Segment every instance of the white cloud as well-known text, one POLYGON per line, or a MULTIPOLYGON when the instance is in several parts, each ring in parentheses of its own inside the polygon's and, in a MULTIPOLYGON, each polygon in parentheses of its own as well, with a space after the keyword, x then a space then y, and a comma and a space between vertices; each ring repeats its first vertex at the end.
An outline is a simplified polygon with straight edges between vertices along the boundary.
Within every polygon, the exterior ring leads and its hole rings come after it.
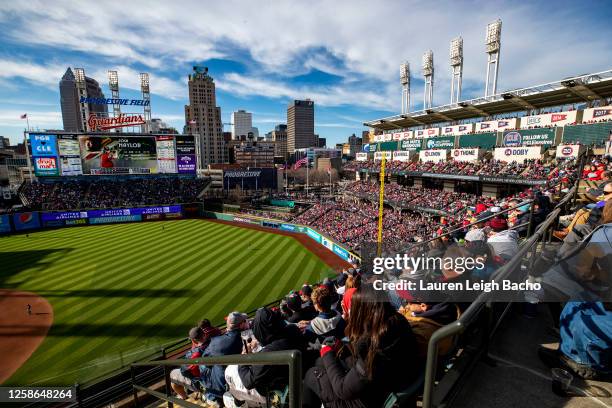
MULTIPOLYGON (((323 105, 355 104, 370 108, 399 110, 400 92, 397 67, 404 60, 410 61, 415 79, 420 77, 421 54, 428 49, 433 49, 436 63, 435 104, 445 104, 449 99, 450 69, 448 65, 448 42, 459 34, 464 38, 465 66, 464 83, 482 87, 485 70, 484 35, 486 24, 500 16, 503 21, 500 90, 525 86, 559 79, 565 76, 608 69, 612 58, 612 51, 606 39, 612 35, 610 26, 597 25, 581 19, 587 7, 582 5, 555 7, 546 3, 484 2, 468 1, 458 2, 382 1, 354 0, 350 1, 264 2, 231 0, 206 2, 192 1, 163 3, 140 0, 127 2, 97 1, 80 8, 68 0, 53 1, 32 0, 27 2, 0 2, 0 17, 5 35, 19 42, 100 55, 125 67, 141 64, 158 72, 213 58, 226 58, 246 63, 248 73, 220 78, 223 89, 242 95, 260 95, 287 98, 310 96, 323 105), (292 76, 306 73, 313 68, 342 77, 342 84, 333 87, 305 86, 295 88, 288 84, 292 76), (255 63, 242 59, 246 52, 255 63)), ((152 84, 154 92, 166 93, 172 97, 187 96, 181 83, 160 76, 152 84)), ((413 81, 413 106, 419 106, 422 99, 421 81, 413 81)), ((119 77, 127 87, 131 86, 127 73, 119 77)))
MULTIPOLYGON (((34 129, 39 128, 61 129, 63 126, 62 121, 61 112, 57 111, 32 111, 28 113, 28 120, 30 127, 34 129)), ((26 113, 25 111, 9 110, 2 110, 0 113, 0 126, 9 127, 25 128, 27 123, 25 119, 20 118, 22 114, 26 113)))

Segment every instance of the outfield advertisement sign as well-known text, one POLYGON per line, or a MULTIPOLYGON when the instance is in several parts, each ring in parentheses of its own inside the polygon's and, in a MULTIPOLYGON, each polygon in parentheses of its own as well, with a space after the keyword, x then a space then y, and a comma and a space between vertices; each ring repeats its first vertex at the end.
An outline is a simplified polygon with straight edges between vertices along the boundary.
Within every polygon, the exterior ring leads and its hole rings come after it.
POLYGON ((368 153, 356 153, 356 161, 367 161, 368 159, 368 153))
POLYGON ((179 205, 172 205, 168 206, 162 206, 144 207, 113 209, 92 210, 82 211, 48 212, 41 213, 41 220, 44 227, 67 225, 82 225, 87 223, 94 224, 106 223, 139 221, 144 220, 155 220, 171 218, 178 218, 182 217, 182 207, 179 205), (100 219, 108 219, 109 221, 104 222, 100 219))
POLYGON ((537 159, 541 159, 542 153, 542 146, 523 146, 519 147, 506 147, 496 148, 494 152, 494 159, 506 162, 524 162, 528 160, 537 159))
POLYGON ((594 121, 596 122, 604 120, 612 120, 612 104, 607 106, 592 108, 584 109, 583 114, 582 121, 583 123, 588 122, 594 121))
POLYGON ((472 133, 474 132, 474 125, 475 124, 472 123, 468 124, 464 124, 460 125, 448 126, 441 128, 441 134, 444 135, 462 135, 472 133))
POLYGON ((556 159, 563 158, 576 158, 582 153, 584 149, 584 145, 571 145, 565 144, 557 146, 556 155, 556 159))
POLYGON ((333 252, 335 253, 343 259, 347 261, 351 260, 350 259, 350 255, 348 251, 334 243, 333 244, 333 252))
POLYGON ((504 119, 488 121, 476 123, 475 132, 491 132, 504 130, 517 129, 518 127, 518 118, 512 118, 510 119, 504 119))
POLYGON ((422 140, 418 139, 411 139, 407 140, 402 140, 400 143, 400 149, 403 150, 409 150, 420 151, 422 146, 422 140))
POLYGON ((375 152, 374 156, 374 160, 377 161, 382 161, 383 153, 386 161, 391 161, 392 159, 392 151, 384 151, 382 152, 375 152))
POLYGON ((393 152, 393 161, 407 162, 412 161, 416 157, 417 153, 415 150, 400 150, 402 151, 397 151, 393 152))
POLYGON ((484 154, 484 150, 478 149, 451 149, 451 158, 456 161, 476 161, 480 159, 484 154))
POLYGON ((427 129, 422 129, 414 131, 414 134, 415 138, 421 139, 431 137, 439 136, 440 134, 440 128, 431 128, 427 129))
POLYGON ((16 231, 36 229, 40 228, 41 226, 39 218, 39 214, 36 212, 25 212, 23 213, 13 214, 13 224, 16 231))
POLYGON ((554 144, 555 138, 555 130, 550 128, 544 129, 531 129, 512 131, 504 132, 502 141, 502 145, 507 147, 526 146, 550 146, 554 144))
POLYGON ((310 228, 306 227, 305 230, 307 235, 318 243, 321 243, 321 235, 315 231, 310 228))
POLYGON ((535 127, 554 126, 563 126, 577 123, 578 111, 574 110, 575 111, 569 111, 528 116, 520 118, 520 125, 521 129, 527 129, 535 127))
POLYGON ((423 162, 441 162, 447 160, 448 150, 423 150, 419 152, 419 160, 423 162))
POLYGON ((0 215, 0 233, 7 233, 11 232, 10 218, 9 215, 0 215))
POLYGON ((423 149, 451 149, 455 147, 455 136, 447 136, 445 137, 440 137, 430 138, 426 139, 423 143, 423 149))
POLYGON ((99 175, 126 174, 154 174, 158 172, 156 145, 156 137, 147 137, 99 136, 92 135, 88 136, 80 136, 79 141, 84 174, 99 175))

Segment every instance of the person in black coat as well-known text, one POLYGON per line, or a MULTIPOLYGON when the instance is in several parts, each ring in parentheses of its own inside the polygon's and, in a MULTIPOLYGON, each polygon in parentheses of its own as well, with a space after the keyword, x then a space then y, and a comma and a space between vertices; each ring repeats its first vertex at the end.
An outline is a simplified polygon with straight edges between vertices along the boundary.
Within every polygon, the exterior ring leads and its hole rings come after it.
POLYGON ((317 312, 313 306, 304 306, 301 298, 299 294, 295 293, 291 293, 286 299, 287 305, 292 312, 291 316, 286 319, 289 323, 298 323, 301 321, 309 321, 317 316, 317 312))
POLYGON ((421 360, 417 355, 416 341, 408 321, 393 308, 385 292, 374 290, 371 285, 364 285, 353 295, 350 308, 346 333, 350 340, 348 346, 342 346, 336 339, 330 338, 325 340, 320 352, 321 357, 315 366, 307 371, 304 382, 304 398, 303 407, 308 408, 319 408, 323 402, 324 407, 381 407, 390 392, 404 390, 415 380, 423 366, 421 360))
MULTIPOLYGON (((288 367, 284 365, 242 365, 237 367, 240 384, 235 377, 228 379, 228 373, 226 369, 226 379, 230 387, 230 391, 238 400, 246 400, 253 396, 256 403, 261 403, 261 398, 265 401, 265 397, 268 391, 282 389, 288 384, 288 367), (250 390, 247 394, 240 391, 245 389, 250 390)), ((266 352, 288 350, 294 350, 305 351, 305 343, 299 330, 296 325, 287 325, 280 314, 267 308, 260 308, 256 313, 253 323, 252 331, 258 345, 253 342, 249 345, 251 349, 261 345, 259 352, 266 352)), ((233 367, 230 372, 234 371, 233 367)))

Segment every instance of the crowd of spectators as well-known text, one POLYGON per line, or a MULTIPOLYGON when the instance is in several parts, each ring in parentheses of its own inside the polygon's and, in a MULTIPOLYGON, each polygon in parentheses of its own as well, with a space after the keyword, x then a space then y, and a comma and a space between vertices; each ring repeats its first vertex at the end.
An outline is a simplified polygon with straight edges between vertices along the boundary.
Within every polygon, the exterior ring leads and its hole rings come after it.
MULTIPOLYGON (((431 162, 410 162, 390 161, 386 163, 385 171, 389 173, 408 172, 430 173, 441 174, 475 176, 490 176, 519 177, 530 180, 550 180, 559 168, 576 165, 571 161, 564 160, 558 163, 554 161, 546 162, 542 160, 529 160, 522 163, 501 161, 493 159, 476 162, 466 162, 451 160, 437 163, 431 162)), ((351 161, 344 166, 344 171, 353 171, 366 170, 374 172, 380 172, 380 161, 351 161)))
POLYGON ((21 193, 25 199, 24 205, 33 210, 71 210, 95 208, 131 207, 138 206, 185 203, 193 202, 198 200, 198 196, 209 182, 209 179, 165 178, 142 178, 140 179, 112 180, 90 180, 66 181, 50 183, 44 182, 34 182, 24 184, 21 193))

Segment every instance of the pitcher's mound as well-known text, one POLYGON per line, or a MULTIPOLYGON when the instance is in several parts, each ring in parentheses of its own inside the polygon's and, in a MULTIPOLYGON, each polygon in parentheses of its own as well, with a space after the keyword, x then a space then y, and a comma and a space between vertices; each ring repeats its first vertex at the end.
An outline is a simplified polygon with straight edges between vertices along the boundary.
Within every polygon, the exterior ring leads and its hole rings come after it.
POLYGON ((0 384, 6 381, 21 365, 25 363, 43 341, 53 321, 53 309, 47 300, 33 293, 0 289, 0 329, 0 384), (31 307, 31 313, 28 313, 28 303, 31 307))

